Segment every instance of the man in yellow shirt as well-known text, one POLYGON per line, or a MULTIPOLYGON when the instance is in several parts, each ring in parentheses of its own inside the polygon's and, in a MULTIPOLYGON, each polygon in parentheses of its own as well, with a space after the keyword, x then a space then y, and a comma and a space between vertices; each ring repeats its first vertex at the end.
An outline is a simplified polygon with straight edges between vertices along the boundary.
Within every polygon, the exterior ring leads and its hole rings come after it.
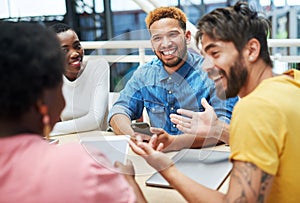
MULTIPOLYGON (((230 158, 233 164, 228 193, 224 194, 207 188, 184 176, 164 154, 159 152, 164 147, 160 143, 156 150, 152 148, 157 140, 155 135, 149 143, 131 142, 132 149, 138 154, 144 157, 149 164, 160 171, 161 175, 176 189, 181 193, 188 202, 271 202, 282 202, 295 203, 300 202, 300 184, 300 161, 300 124, 300 108, 296 106, 300 100, 300 72, 296 70, 291 70, 280 76, 275 76, 272 71, 272 63, 268 52, 267 37, 270 31, 269 21, 250 9, 247 3, 238 2, 234 6, 216 9, 203 17, 198 24, 197 40, 201 41, 203 54, 205 58, 206 70, 215 83, 220 97, 224 92, 227 98, 238 95, 241 99, 234 108, 233 115, 230 126, 230 144, 232 152, 230 158)), ((171 115, 172 121, 183 131, 188 131, 197 134, 198 127, 194 122, 197 118, 197 113, 181 109, 177 112, 185 116, 171 115)), ((217 118, 212 112, 212 119, 217 118)))

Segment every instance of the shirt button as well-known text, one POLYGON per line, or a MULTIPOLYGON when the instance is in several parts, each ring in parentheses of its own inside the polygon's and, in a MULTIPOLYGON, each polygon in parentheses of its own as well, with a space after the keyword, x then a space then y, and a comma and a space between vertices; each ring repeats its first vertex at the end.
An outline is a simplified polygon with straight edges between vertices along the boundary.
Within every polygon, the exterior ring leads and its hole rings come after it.
POLYGON ((171 110, 174 110, 174 107, 171 107, 171 110))
POLYGON ((173 78, 169 77, 168 80, 171 80, 173 78))
POLYGON ((174 129, 176 126, 174 123, 173 125, 174 129))
POLYGON ((167 92, 170 94, 172 94, 172 91, 170 90, 167 92))

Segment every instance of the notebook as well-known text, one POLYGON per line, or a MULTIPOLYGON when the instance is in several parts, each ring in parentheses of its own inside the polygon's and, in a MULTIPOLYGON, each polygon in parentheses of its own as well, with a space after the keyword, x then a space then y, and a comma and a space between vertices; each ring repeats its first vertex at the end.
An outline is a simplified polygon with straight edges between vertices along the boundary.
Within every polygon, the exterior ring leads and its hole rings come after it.
POLYGON ((105 136, 85 137, 81 137, 80 142, 87 150, 91 149, 98 150, 105 155, 112 164, 114 164, 116 160, 124 164, 126 163, 128 151, 129 149, 129 145, 128 143, 129 137, 125 135, 119 135, 117 136, 105 136))
MULTIPOLYGON (((222 151, 218 151, 203 149, 184 149, 180 151, 172 158, 176 166, 181 172, 195 181, 207 187, 212 189, 217 190, 229 174, 232 168, 232 163, 228 160, 230 152, 222 151)), ((146 180, 146 186, 155 186, 159 187, 172 188, 166 180, 156 171, 151 177, 146 180)))

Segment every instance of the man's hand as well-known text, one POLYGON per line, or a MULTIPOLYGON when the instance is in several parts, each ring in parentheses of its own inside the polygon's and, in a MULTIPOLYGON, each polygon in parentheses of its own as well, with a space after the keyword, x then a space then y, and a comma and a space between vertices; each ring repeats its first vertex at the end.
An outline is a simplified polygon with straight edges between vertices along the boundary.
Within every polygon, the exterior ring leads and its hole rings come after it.
POLYGON ((125 165, 118 161, 115 162, 114 165, 119 171, 121 173, 125 175, 125 176, 128 175, 133 177, 134 179, 135 173, 135 172, 133 164, 131 160, 127 160, 127 161, 126 165, 125 165))
POLYGON ((157 144, 157 136, 156 134, 151 137, 149 143, 142 142, 137 140, 138 141, 134 142, 131 140, 129 142, 130 146, 135 153, 143 157, 147 162, 150 165, 158 171, 162 171, 162 170, 166 169, 174 164, 172 160, 169 158, 163 153, 160 151, 164 148, 162 143, 157 144))
POLYGON ((162 151, 166 152, 167 151, 171 151, 178 150, 175 142, 176 136, 173 136, 167 133, 164 129, 160 128, 156 128, 152 127, 150 129, 152 133, 157 135, 157 139, 156 143, 158 143, 153 147, 155 148, 157 147, 159 143, 163 143, 163 147, 164 146, 162 151))
POLYGON ((114 163, 114 165, 124 176, 128 183, 132 188, 134 191, 136 195, 136 198, 137 202, 142 203, 146 203, 147 201, 142 192, 142 191, 139 186, 135 180, 135 171, 132 162, 129 160, 127 160, 127 164, 125 165, 119 162, 118 161, 114 163))
POLYGON ((183 132, 187 134, 191 134, 203 137, 203 138, 208 137, 212 137, 219 138, 215 135, 215 131, 214 127, 218 125, 218 118, 212 106, 209 105, 207 101, 203 98, 201 102, 206 111, 202 112, 195 112, 188 110, 182 109, 178 109, 177 112, 182 115, 172 114, 170 115, 171 121, 176 124, 176 127, 183 132))

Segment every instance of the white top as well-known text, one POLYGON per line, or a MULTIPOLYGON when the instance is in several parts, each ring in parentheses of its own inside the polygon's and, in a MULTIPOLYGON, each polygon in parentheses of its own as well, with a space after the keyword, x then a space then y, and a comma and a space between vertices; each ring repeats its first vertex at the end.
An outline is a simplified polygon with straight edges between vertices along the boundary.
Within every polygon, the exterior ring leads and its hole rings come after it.
POLYGON ((63 75, 63 86, 62 88, 66 103, 65 107, 61 114, 61 122, 56 123, 50 135, 56 135, 95 130, 106 130, 107 126, 108 103, 109 91, 109 64, 103 59, 97 59, 89 60, 85 68, 79 77, 75 81, 70 81, 63 75))

